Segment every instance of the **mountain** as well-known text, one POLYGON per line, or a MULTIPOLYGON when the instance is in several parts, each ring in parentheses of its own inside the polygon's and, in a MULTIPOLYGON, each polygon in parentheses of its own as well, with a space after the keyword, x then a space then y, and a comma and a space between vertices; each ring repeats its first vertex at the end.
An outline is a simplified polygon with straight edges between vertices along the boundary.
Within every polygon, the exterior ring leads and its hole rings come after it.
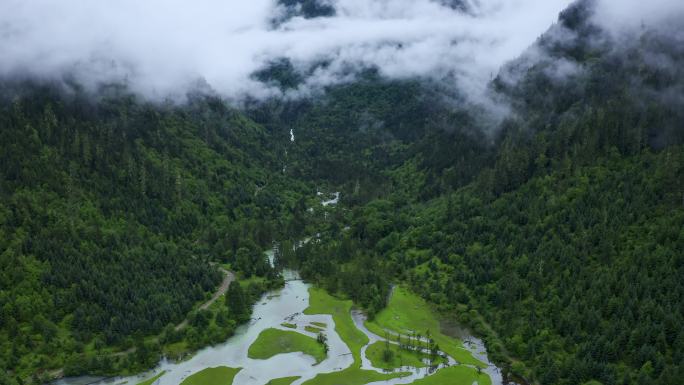
MULTIPOLYGON (((577 1, 559 16, 559 21, 519 58, 503 67, 490 84, 493 106, 474 107, 460 89, 427 79, 388 79, 369 68, 351 82, 330 87, 310 98, 247 100, 239 110, 217 97, 193 93, 186 104, 148 102, 117 86, 106 87, 96 96, 79 87, 5 80, 0 105, 0 356, 0 383, 41 382, 61 368, 68 374, 130 373, 143 370, 182 345, 184 351, 224 340, 245 317, 226 308, 212 313, 193 310, 222 280, 216 265, 229 267, 249 280, 251 299, 282 282, 262 253, 275 242, 279 246, 278 264, 297 268, 306 279, 350 298, 372 316, 384 307, 393 284, 404 284, 485 339, 490 355, 520 382, 547 384, 675 384, 684 376, 684 258, 684 49, 680 39, 681 24, 644 28, 618 36, 595 21, 593 1, 577 1), (306 206, 322 191, 341 191, 340 209, 323 218, 309 213, 306 206), (290 251, 303 238, 315 235, 315 240, 290 251), (187 318, 190 326, 175 333, 175 326, 187 318)), ((253 78, 284 90, 295 89, 304 77, 284 58, 255 73, 253 78)), ((324 2, 282 1, 286 17, 325 17, 331 13, 324 2)))
POLYGON ((135 338, 159 333, 166 325, 180 323, 197 302, 218 285, 222 277, 210 263, 232 263, 234 269, 267 277, 273 273, 261 253, 275 235, 288 233, 295 204, 304 194, 311 194, 311 186, 282 176, 275 154, 278 145, 265 130, 219 100, 199 96, 182 107, 149 104, 115 90, 95 101, 76 90, 64 91, 52 86, 21 84, 6 88, 19 91, 5 97, 1 107, 2 163, 0 193, 2 268, 0 362, 13 375, 29 375, 37 369, 77 365, 72 371, 86 370, 106 373, 121 367, 144 369, 148 362, 93 362, 105 345, 127 349, 135 338), (235 254, 245 253, 249 258, 238 267, 235 254))
MULTIPOLYGON (((667 30, 642 28, 632 39, 618 39, 592 21, 591 2, 578 2, 562 14, 558 22, 517 60, 504 67, 492 85, 498 96, 511 103, 512 111, 489 141, 481 139, 474 145, 459 137, 455 146, 430 131, 437 125, 412 123, 414 139, 402 135, 401 125, 391 125, 391 118, 410 110, 409 98, 386 104, 397 109, 378 119, 374 127, 385 135, 383 144, 370 146, 344 164, 363 158, 366 163, 348 177, 344 196, 354 209, 321 230, 323 241, 300 249, 291 261, 307 276, 332 291, 343 291, 373 312, 382 307, 392 278, 409 283, 413 289, 486 337, 489 350, 514 373, 536 384, 578 384, 594 380, 604 384, 671 384, 681 379, 684 337, 678 327, 684 319, 681 307, 684 239, 683 101, 682 47, 667 30), (448 183, 456 160, 463 160, 458 170, 477 169, 458 183, 448 183), (367 185, 385 184, 373 194, 363 188, 363 171, 380 169, 367 185), (403 149, 395 159, 374 155, 383 146, 403 149), (425 162, 434 156, 448 158, 446 162, 425 162), (437 199, 425 192, 437 190, 437 199)), ((375 118, 373 106, 384 99, 375 95, 352 110, 375 118)), ((411 112, 412 122, 435 115, 435 110, 423 113, 411 112)), ((450 121, 454 132, 472 128, 456 119, 450 121)), ((320 115, 329 128, 330 110, 320 115)), ((358 145, 361 130, 353 132, 358 145)), ((361 127, 360 120, 346 126, 361 127)))

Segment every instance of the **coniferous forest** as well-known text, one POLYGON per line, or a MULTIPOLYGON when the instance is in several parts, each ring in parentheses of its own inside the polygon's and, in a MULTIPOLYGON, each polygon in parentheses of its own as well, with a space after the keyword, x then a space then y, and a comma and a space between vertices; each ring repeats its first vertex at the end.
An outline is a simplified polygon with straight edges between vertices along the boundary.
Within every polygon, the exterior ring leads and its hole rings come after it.
MULTIPOLYGON (((671 385, 684 382, 684 44, 680 38, 645 26, 629 39, 618 41, 591 21, 591 1, 577 1, 560 14, 559 20, 527 50, 492 77, 487 90, 508 107, 501 116, 469 103, 464 92, 431 78, 390 79, 375 68, 366 68, 349 82, 332 85, 310 97, 249 99, 237 105, 213 93, 190 93, 184 103, 151 101, 118 84, 102 86, 95 95, 77 83, 5 78, 0 88, 0 385, 42 383, 60 375, 136 373, 154 366, 161 356, 181 355, 224 340, 249 319, 249 308, 265 291, 282 286, 281 268, 297 269, 308 282, 350 299, 372 318, 384 308, 394 285, 404 285, 436 307, 444 316, 482 336, 491 358, 525 384, 671 385), (198 309, 224 280, 223 268, 238 275, 216 308, 198 309), (320 191, 341 192, 338 206, 322 214, 310 208, 320 191), (276 245, 274 267, 263 252, 276 245), (574 70, 561 73, 558 63, 573 63, 574 70)), ((252 77, 281 89, 297 88, 306 76, 285 58, 258 70, 252 77)), ((281 19, 329 17, 336 11, 326 3, 287 1, 281 19)))

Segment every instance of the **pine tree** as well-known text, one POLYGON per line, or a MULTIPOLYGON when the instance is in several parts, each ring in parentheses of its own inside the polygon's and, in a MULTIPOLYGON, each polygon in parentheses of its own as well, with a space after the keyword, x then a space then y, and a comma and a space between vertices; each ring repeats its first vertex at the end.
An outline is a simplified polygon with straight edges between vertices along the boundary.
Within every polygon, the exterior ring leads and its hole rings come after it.
POLYGON ((238 322, 243 322, 249 319, 249 305, 245 294, 242 288, 238 282, 232 282, 229 287, 226 296, 226 302, 230 310, 231 317, 238 322))

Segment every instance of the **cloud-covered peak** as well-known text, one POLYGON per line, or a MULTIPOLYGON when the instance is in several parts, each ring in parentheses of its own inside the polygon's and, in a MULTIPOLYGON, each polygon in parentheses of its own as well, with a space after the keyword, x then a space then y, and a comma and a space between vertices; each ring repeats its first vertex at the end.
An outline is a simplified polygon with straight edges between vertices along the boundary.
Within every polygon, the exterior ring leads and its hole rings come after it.
POLYGON ((254 75, 271 63, 287 59, 305 78, 294 92, 305 93, 323 86, 349 80, 357 69, 378 68, 381 74, 390 78, 423 77, 447 79, 469 94, 482 93, 488 81, 503 63, 516 57, 556 20, 558 12, 568 5, 569 0, 482 0, 476 1, 406 0, 253 0, 246 2, 203 0, 191 3, 178 0, 124 0, 91 2, 80 0, 7 0, 0 3, 0 76, 16 78, 22 76, 58 79, 68 76, 93 89, 102 83, 124 82, 133 90, 153 98, 179 97, 200 80, 225 97, 240 98, 246 95, 261 97, 282 93, 280 89, 254 75))

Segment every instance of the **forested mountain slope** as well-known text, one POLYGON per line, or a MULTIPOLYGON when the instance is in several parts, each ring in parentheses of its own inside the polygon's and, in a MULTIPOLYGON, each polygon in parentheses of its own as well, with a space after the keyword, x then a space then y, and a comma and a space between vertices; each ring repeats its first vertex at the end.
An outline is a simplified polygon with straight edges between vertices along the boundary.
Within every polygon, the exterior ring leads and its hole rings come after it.
MULTIPOLYGON (((154 363, 156 350, 147 362, 136 362, 136 357, 78 367, 89 352, 128 347, 179 322, 221 279, 213 263, 226 263, 247 275, 276 278, 261 253, 274 239, 280 243, 279 264, 298 268, 307 279, 351 298, 372 316, 384 306, 392 284, 405 284, 484 337, 494 358, 533 384, 581 384, 595 379, 604 384, 676 384, 684 377, 684 286, 684 50, 680 35, 647 28, 621 39, 592 22, 592 1, 578 1, 560 16, 560 20, 517 60, 504 67, 491 83, 493 109, 473 106, 459 89, 427 79, 389 80, 371 67, 350 83, 329 87, 312 98, 247 101, 240 112, 216 97, 193 95, 185 105, 148 103, 112 86, 96 97, 77 90, 26 83, 5 83, 0 109, 0 364, 7 382, 68 365, 76 372, 110 372, 130 367, 141 369, 154 363), (307 200, 324 186, 342 190, 341 208, 320 216, 307 214, 307 200), (305 236, 317 240, 292 249, 305 236)), ((255 79, 287 89, 295 88, 303 75, 284 59, 254 74, 255 79)), ((281 1, 285 18, 327 16, 331 10, 314 1, 281 1)))
POLYGON ((391 273, 480 333, 487 336, 489 351, 504 361, 516 357, 528 365, 513 364, 513 371, 545 384, 578 383, 598 378, 603 383, 675 383, 680 374, 684 337, 679 326, 684 319, 681 308, 684 236, 684 207, 682 203, 683 151, 679 146, 655 155, 647 153, 625 159, 616 156, 599 160, 594 165, 555 171, 547 176, 534 178, 514 191, 488 202, 474 186, 423 205, 403 208, 390 200, 377 200, 349 216, 347 233, 338 226, 329 229, 330 242, 300 252, 304 271, 328 285, 339 288, 374 306, 381 300, 391 273), (336 255, 337 261, 317 260, 316 255, 336 255), (377 266, 368 271, 369 259, 377 266))
POLYGON ((287 231, 292 208, 303 193, 311 194, 306 185, 283 177, 267 132, 221 102, 207 97, 198 97, 182 107, 147 104, 127 95, 115 95, 94 101, 76 91, 65 95, 53 87, 24 84, 10 87, 21 90, 0 104, 0 164, 0 249, 2 253, 0 275, 0 361, 4 369, 24 374, 26 369, 57 368, 72 361, 82 366, 84 346, 130 345, 133 334, 138 339, 184 319, 193 305, 216 287, 222 276, 209 262, 229 263, 246 274, 268 275, 270 269, 262 253, 274 236, 287 231), (244 256, 240 262, 235 260, 238 249, 244 256))
MULTIPOLYGON (((323 226, 323 242, 305 246, 290 258, 306 275, 332 290, 342 290, 373 312, 383 306, 393 276, 410 283, 413 288, 486 336, 490 351, 512 366, 512 371, 542 384, 577 384, 596 379, 605 384, 667 384, 680 382, 684 349, 682 294, 684 242, 684 149, 682 46, 661 30, 643 30, 633 39, 621 42, 591 22, 590 2, 579 2, 562 14, 560 21, 519 60, 504 68, 491 87, 512 103, 512 112, 495 136, 491 160, 475 161, 479 170, 470 185, 427 202, 419 194, 430 188, 431 174, 443 180, 450 169, 422 162, 432 153, 424 150, 402 159, 378 173, 394 183, 367 204, 357 205, 350 190, 348 203, 356 209, 323 226), (319 255, 335 255, 334 261, 319 255)), ((467 157, 467 153, 454 148, 449 158, 467 157)))
MULTIPOLYGON (((470 182, 484 166, 490 165, 493 159, 493 149, 490 144, 491 140, 482 132, 479 116, 482 112, 478 109, 468 109, 462 94, 446 94, 447 90, 441 85, 433 82, 417 80, 386 80, 375 71, 367 71, 354 82, 330 88, 321 96, 313 100, 307 99, 293 102, 277 100, 259 103, 246 110, 250 117, 271 131, 287 131, 292 129, 297 140, 284 156, 288 164, 287 173, 294 178, 326 181, 340 186, 346 193, 346 199, 355 204, 366 202, 395 188, 403 189, 388 172, 401 166, 418 168, 425 172, 426 183, 420 191, 411 191, 405 198, 410 201, 427 199, 462 186, 470 182)), ((283 78, 281 67, 271 67, 264 79, 283 78)))

